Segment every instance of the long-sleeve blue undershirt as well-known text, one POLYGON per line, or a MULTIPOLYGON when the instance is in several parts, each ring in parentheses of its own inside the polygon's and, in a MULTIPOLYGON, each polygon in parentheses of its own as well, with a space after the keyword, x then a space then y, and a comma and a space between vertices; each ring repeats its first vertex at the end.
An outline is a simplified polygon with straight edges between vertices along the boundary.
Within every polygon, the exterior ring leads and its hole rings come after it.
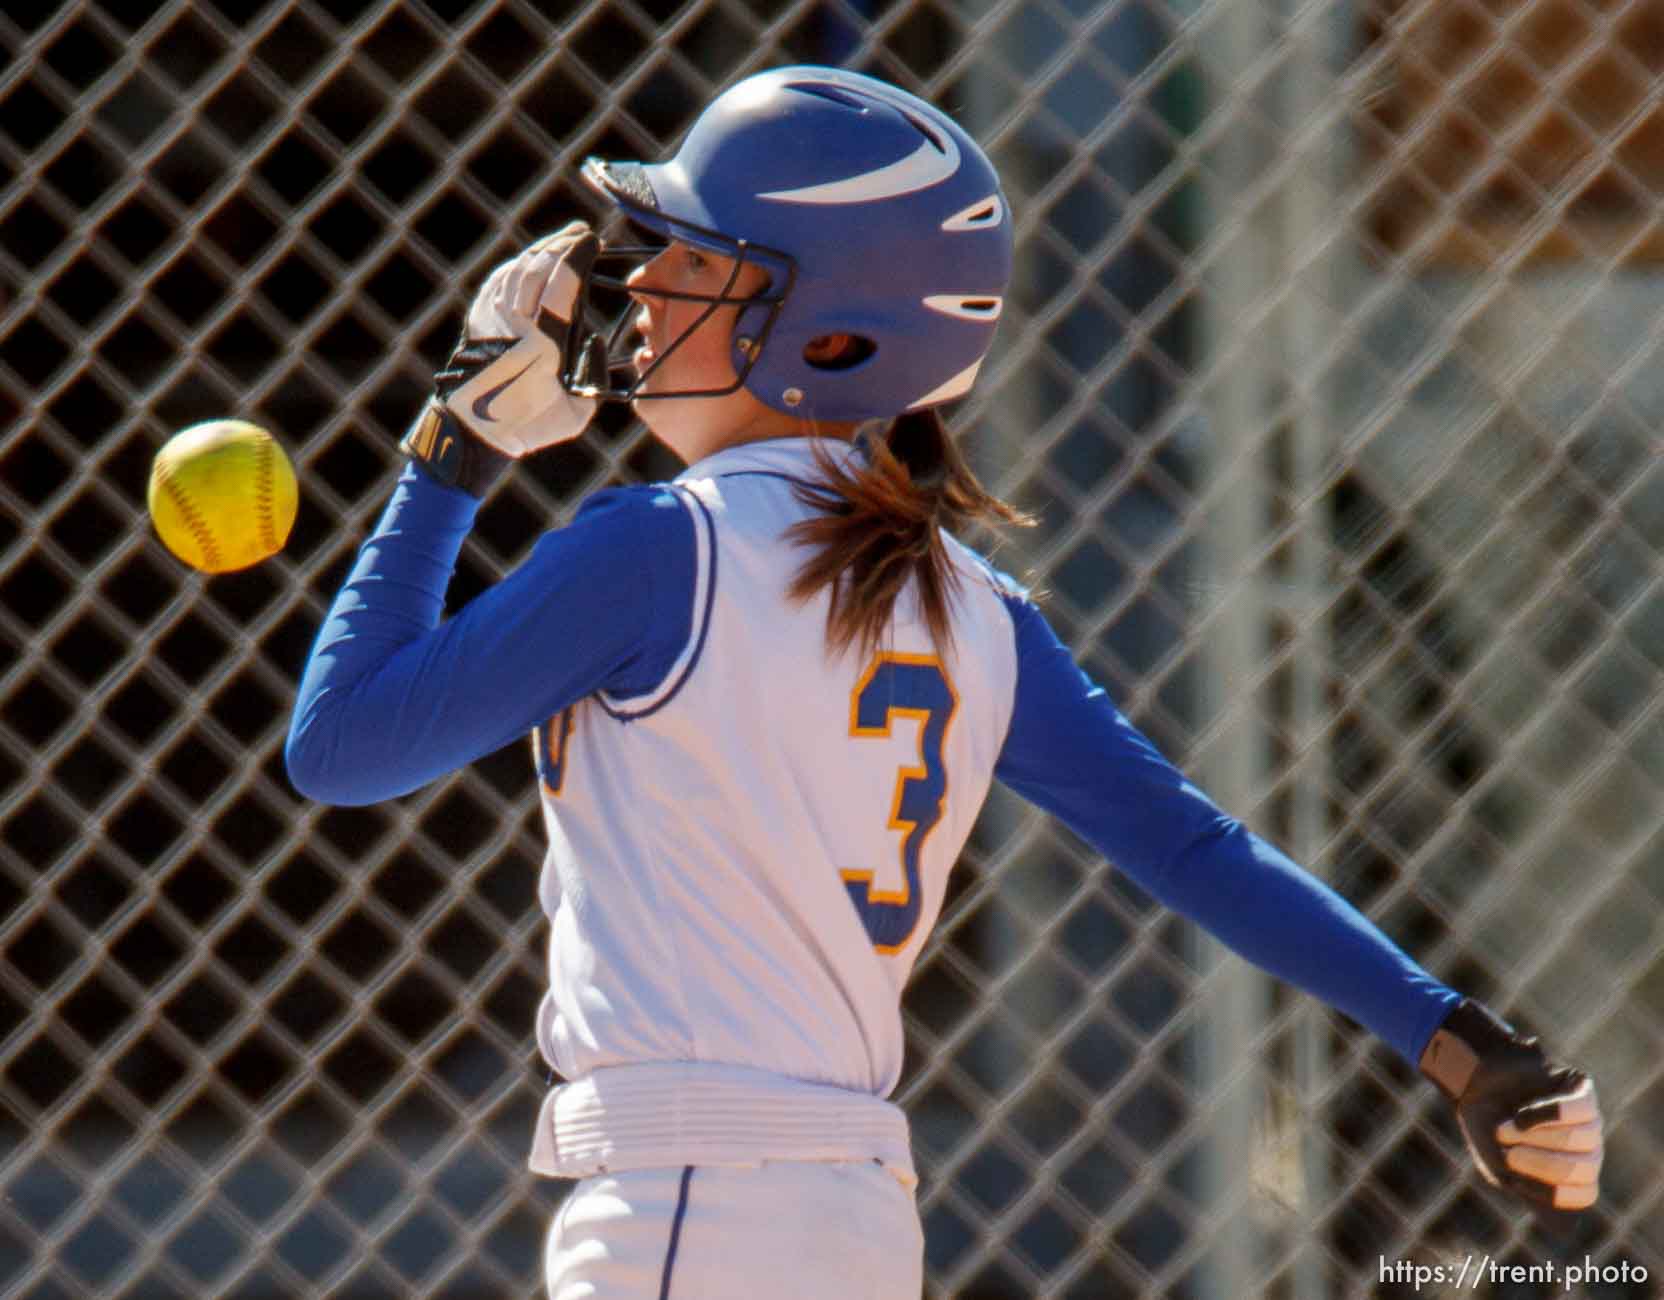
MULTIPOLYGON (((566 706, 600 689, 622 697, 649 692, 667 676, 691 631, 695 562, 693 520, 672 492, 656 487, 597 493, 567 527, 547 533, 515 571, 446 620, 443 598, 479 502, 408 469, 321 628, 300 686, 286 751, 291 779, 300 792, 326 803, 367 804, 401 795, 522 737, 566 706)), ((1013 717, 995 774, 1013 790, 1058 817, 1161 902, 1195 921, 1252 963, 1344 1012, 1413 1062, 1460 996, 1428 975, 1339 895, 1220 810, 1136 731, 1080 669, 1032 602, 1012 596, 1018 675, 1013 717)))
POLYGON ((642 486, 591 495, 569 526, 547 532, 515 570, 444 621, 444 599, 461 547, 481 503, 408 467, 324 621, 300 684, 286 747, 288 772, 297 790, 321 802, 361 806, 404 794, 515 741, 570 704, 600 688, 625 698, 651 690, 669 671, 693 624, 694 540, 688 512, 669 490, 642 486))
POLYGON ((1187 916, 1255 965, 1328 1003, 1364 1025, 1413 1062, 1461 996, 1428 975, 1345 899, 1217 807, 1136 730, 1083 671, 1032 602, 1008 598, 1016 626, 1019 670, 1013 721, 994 774, 1010 788, 1056 816, 1163 904, 1187 916))

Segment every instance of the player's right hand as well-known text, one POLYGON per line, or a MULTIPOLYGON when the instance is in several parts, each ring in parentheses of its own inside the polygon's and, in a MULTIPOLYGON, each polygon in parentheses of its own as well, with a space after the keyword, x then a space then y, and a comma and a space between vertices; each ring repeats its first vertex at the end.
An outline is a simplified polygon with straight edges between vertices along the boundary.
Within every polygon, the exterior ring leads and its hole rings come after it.
POLYGON ((481 497, 509 461, 580 435, 596 411, 596 400, 569 393, 562 383, 564 338, 582 286, 601 244, 586 222, 574 221, 494 269, 471 301, 460 340, 445 367, 436 374, 436 398, 403 441, 402 448, 428 475, 481 497))
POLYGON ((1537 1039, 1523 1037, 1479 1003, 1465 998, 1434 1034, 1421 1058, 1420 1069, 1456 1106, 1458 1122, 1471 1155, 1486 1181, 1530 1205, 1545 1228, 1564 1236, 1576 1222, 1576 1213, 1595 1203, 1603 1154, 1602 1121, 1593 1082, 1585 1072, 1549 1061, 1537 1039))

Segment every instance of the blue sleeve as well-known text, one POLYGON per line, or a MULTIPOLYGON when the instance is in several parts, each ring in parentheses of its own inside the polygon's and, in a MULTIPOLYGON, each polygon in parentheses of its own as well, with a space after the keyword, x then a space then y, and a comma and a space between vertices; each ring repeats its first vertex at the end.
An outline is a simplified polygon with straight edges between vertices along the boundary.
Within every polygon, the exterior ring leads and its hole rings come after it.
POLYGON ((995 773, 1007 786, 1063 821, 1164 905, 1189 917, 1254 965, 1333 1006, 1376 1034, 1413 1064, 1460 996, 1427 974, 1351 904, 1218 807, 1133 727, 1080 668, 1032 602, 1010 596, 1019 658, 1014 717, 995 773))
POLYGON ((307 797, 334 804, 363 805, 402 795, 512 742, 569 704, 601 688, 626 697, 650 690, 668 674, 691 633, 696 560, 693 518, 676 494, 662 487, 617 489, 592 496, 568 526, 543 535, 523 564, 445 621, 444 595, 480 502, 408 467, 321 627, 300 683, 284 752, 291 781, 307 797))

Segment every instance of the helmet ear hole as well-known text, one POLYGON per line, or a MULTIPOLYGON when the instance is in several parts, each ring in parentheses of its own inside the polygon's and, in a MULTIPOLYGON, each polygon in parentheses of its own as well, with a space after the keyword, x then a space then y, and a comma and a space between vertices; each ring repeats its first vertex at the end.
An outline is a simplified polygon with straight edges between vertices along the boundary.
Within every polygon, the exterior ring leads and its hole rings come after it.
POLYGON ((862 363, 875 354, 877 345, 867 337, 843 333, 815 336, 803 348, 803 359, 810 366, 820 370, 833 371, 847 370, 862 363))

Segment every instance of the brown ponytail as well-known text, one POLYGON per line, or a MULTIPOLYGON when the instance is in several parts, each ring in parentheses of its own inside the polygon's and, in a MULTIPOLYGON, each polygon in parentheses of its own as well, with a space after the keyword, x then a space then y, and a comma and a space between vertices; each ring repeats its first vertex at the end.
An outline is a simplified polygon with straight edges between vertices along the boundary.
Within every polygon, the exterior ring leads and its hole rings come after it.
POLYGON ((796 487, 798 498, 818 513, 788 528, 788 539, 813 551, 797 572, 788 594, 800 603, 830 587, 827 638, 830 649, 840 652, 856 645, 868 653, 878 645, 897 600, 910 578, 917 578, 922 613, 935 646, 946 651, 952 640, 948 601, 960 581, 941 534, 978 521, 1028 525, 1032 520, 986 490, 967 464, 935 408, 899 415, 881 437, 869 438, 870 459, 841 466, 819 441, 815 453, 825 481, 796 487))

